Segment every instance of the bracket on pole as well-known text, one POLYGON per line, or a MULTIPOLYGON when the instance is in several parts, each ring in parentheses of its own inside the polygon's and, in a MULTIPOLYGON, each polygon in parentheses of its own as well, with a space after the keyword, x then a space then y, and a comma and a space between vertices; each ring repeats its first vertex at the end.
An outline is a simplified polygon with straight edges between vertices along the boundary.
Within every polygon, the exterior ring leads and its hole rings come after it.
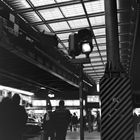
POLYGON ((81 58, 79 59, 71 59, 71 63, 76 64, 83 64, 90 63, 90 58, 81 58))

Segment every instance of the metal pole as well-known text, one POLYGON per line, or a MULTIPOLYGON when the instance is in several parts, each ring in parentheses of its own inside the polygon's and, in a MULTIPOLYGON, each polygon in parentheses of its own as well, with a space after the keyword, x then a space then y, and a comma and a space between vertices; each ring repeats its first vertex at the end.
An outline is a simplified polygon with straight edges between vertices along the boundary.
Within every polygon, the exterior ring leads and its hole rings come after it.
POLYGON ((110 61, 111 65, 111 71, 114 72, 119 72, 120 70, 120 61, 119 46, 118 31, 118 27, 117 12, 117 8, 116 1, 112 0, 107 0, 103 1, 105 2, 105 15, 106 31, 106 35, 107 51, 107 59, 109 63, 110 61))
MULTIPOLYGON (((118 33, 117 16, 117 8, 116 1, 112 0, 105 0, 105 10, 106 30, 107 54, 107 58, 109 67, 110 76, 104 76, 100 81, 100 86, 101 96, 100 94, 101 100, 101 112, 102 110, 101 117, 101 139, 104 140, 134 140, 133 121, 133 107, 131 81, 126 75, 119 75, 121 68, 119 49, 118 33)), ((107 71, 104 73, 107 74, 107 71)))
POLYGON ((83 66, 84 65, 80 64, 80 70, 79 83, 79 93, 80 107, 80 140, 84 140, 84 132, 83 125, 84 127, 83 122, 83 73, 82 75, 83 71, 83 66))

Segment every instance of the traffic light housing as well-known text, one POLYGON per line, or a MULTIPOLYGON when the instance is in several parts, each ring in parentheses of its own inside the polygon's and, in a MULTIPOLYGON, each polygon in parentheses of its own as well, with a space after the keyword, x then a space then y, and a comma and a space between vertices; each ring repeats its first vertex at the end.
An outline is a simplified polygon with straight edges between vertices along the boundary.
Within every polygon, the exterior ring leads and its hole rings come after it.
POLYGON ((72 55, 73 59, 76 55, 77 56, 81 54, 81 49, 78 44, 79 40, 78 42, 78 34, 77 33, 73 33, 69 35, 69 48, 68 52, 71 57, 72 55))
POLYGON ((89 55, 91 52, 93 48, 92 41, 92 34, 91 30, 87 29, 82 29, 77 32, 79 33, 73 33, 69 35, 69 49, 68 51, 69 55, 73 57, 74 58, 82 53, 86 55, 86 57, 89 57, 89 55))

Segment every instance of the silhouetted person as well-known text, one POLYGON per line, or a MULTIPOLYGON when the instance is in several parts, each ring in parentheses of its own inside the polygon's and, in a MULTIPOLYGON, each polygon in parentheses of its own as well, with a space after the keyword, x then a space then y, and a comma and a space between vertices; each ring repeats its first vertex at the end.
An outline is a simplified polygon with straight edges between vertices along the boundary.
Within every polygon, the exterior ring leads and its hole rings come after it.
POLYGON ((74 129, 74 131, 76 131, 78 120, 78 118, 75 112, 74 111, 72 118, 72 125, 74 129))
POLYGON ((13 125, 12 127, 13 124, 11 116, 12 112, 12 102, 10 98, 8 97, 4 98, 3 98, 1 103, 0 104, 0 140, 11 140, 12 136, 12 129, 13 125))
POLYGON ((97 128, 98 126, 97 131, 100 132, 101 128, 101 124, 100 113, 101 112, 97 111, 97 119, 96 117, 97 121, 97 128))
POLYGON ((51 139, 52 140, 54 139, 54 130, 52 116, 52 112, 53 111, 49 110, 45 113, 43 120, 43 124, 44 136, 44 140, 48 140, 49 136, 51 139))
POLYGON ((72 114, 69 115, 71 115, 70 120, 69 127, 71 132, 72 130, 72 114))
POLYGON ((12 117, 13 123, 13 134, 14 140, 20 140, 22 137, 23 131, 25 127, 27 120, 28 117, 26 112, 23 106, 20 105, 20 96, 18 94, 14 94, 12 98, 13 108, 13 113, 12 115, 13 119, 12 117))
POLYGON ((61 99, 59 103, 59 108, 54 111, 53 114, 53 121, 54 125, 53 123, 55 130, 56 136, 56 140, 65 140, 66 135, 69 123, 70 123, 71 119, 71 115, 69 110, 65 108, 64 103, 63 99, 62 101, 61 99))
POLYGON ((133 118, 134 124, 134 131, 137 132, 137 130, 138 118, 137 114, 134 112, 133 118))
POLYGON ((89 132, 92 132, 93 131, 93 127, 94 117, 91 113, 91 110, 89 108, 87 115, 88 129, 89 132))

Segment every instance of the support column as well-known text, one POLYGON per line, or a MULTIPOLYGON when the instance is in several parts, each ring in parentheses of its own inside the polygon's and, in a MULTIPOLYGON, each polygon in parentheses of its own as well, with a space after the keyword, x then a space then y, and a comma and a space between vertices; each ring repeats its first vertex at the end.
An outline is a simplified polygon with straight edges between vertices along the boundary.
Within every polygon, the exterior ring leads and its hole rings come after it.
POLYGON ((121 68, 119 51, 118 30, 117 19, 117 15, 116 0, 105 0, 105 10, 106 30, 107 54, 107 59, 108 61, 106 69, 105 74, 101 80, 100 82, 101 100, 101 139, 104 140, 134 140, 133 119, 133 109, 132 96, 131 81, 129 77, 124 73, 122 75, 121 70, 121 68))
POLYGON ((83 64, 80 64, 80 68, 79 81, 79 93, 80 107, 80 140, 84 140, 84 130, 83 125, 84 127, 83 120, 83 64))
POLYGON ((105 16, 106 32, 106 41, 107 47, 106 45, 107 53, 107 59, 113 73, 114 72, 118 72, 120 69, 120 61, 119 48, 118 31, 117 13, 116 2, 116 0, 106 0, 104 1, 105 3, 105 16))

